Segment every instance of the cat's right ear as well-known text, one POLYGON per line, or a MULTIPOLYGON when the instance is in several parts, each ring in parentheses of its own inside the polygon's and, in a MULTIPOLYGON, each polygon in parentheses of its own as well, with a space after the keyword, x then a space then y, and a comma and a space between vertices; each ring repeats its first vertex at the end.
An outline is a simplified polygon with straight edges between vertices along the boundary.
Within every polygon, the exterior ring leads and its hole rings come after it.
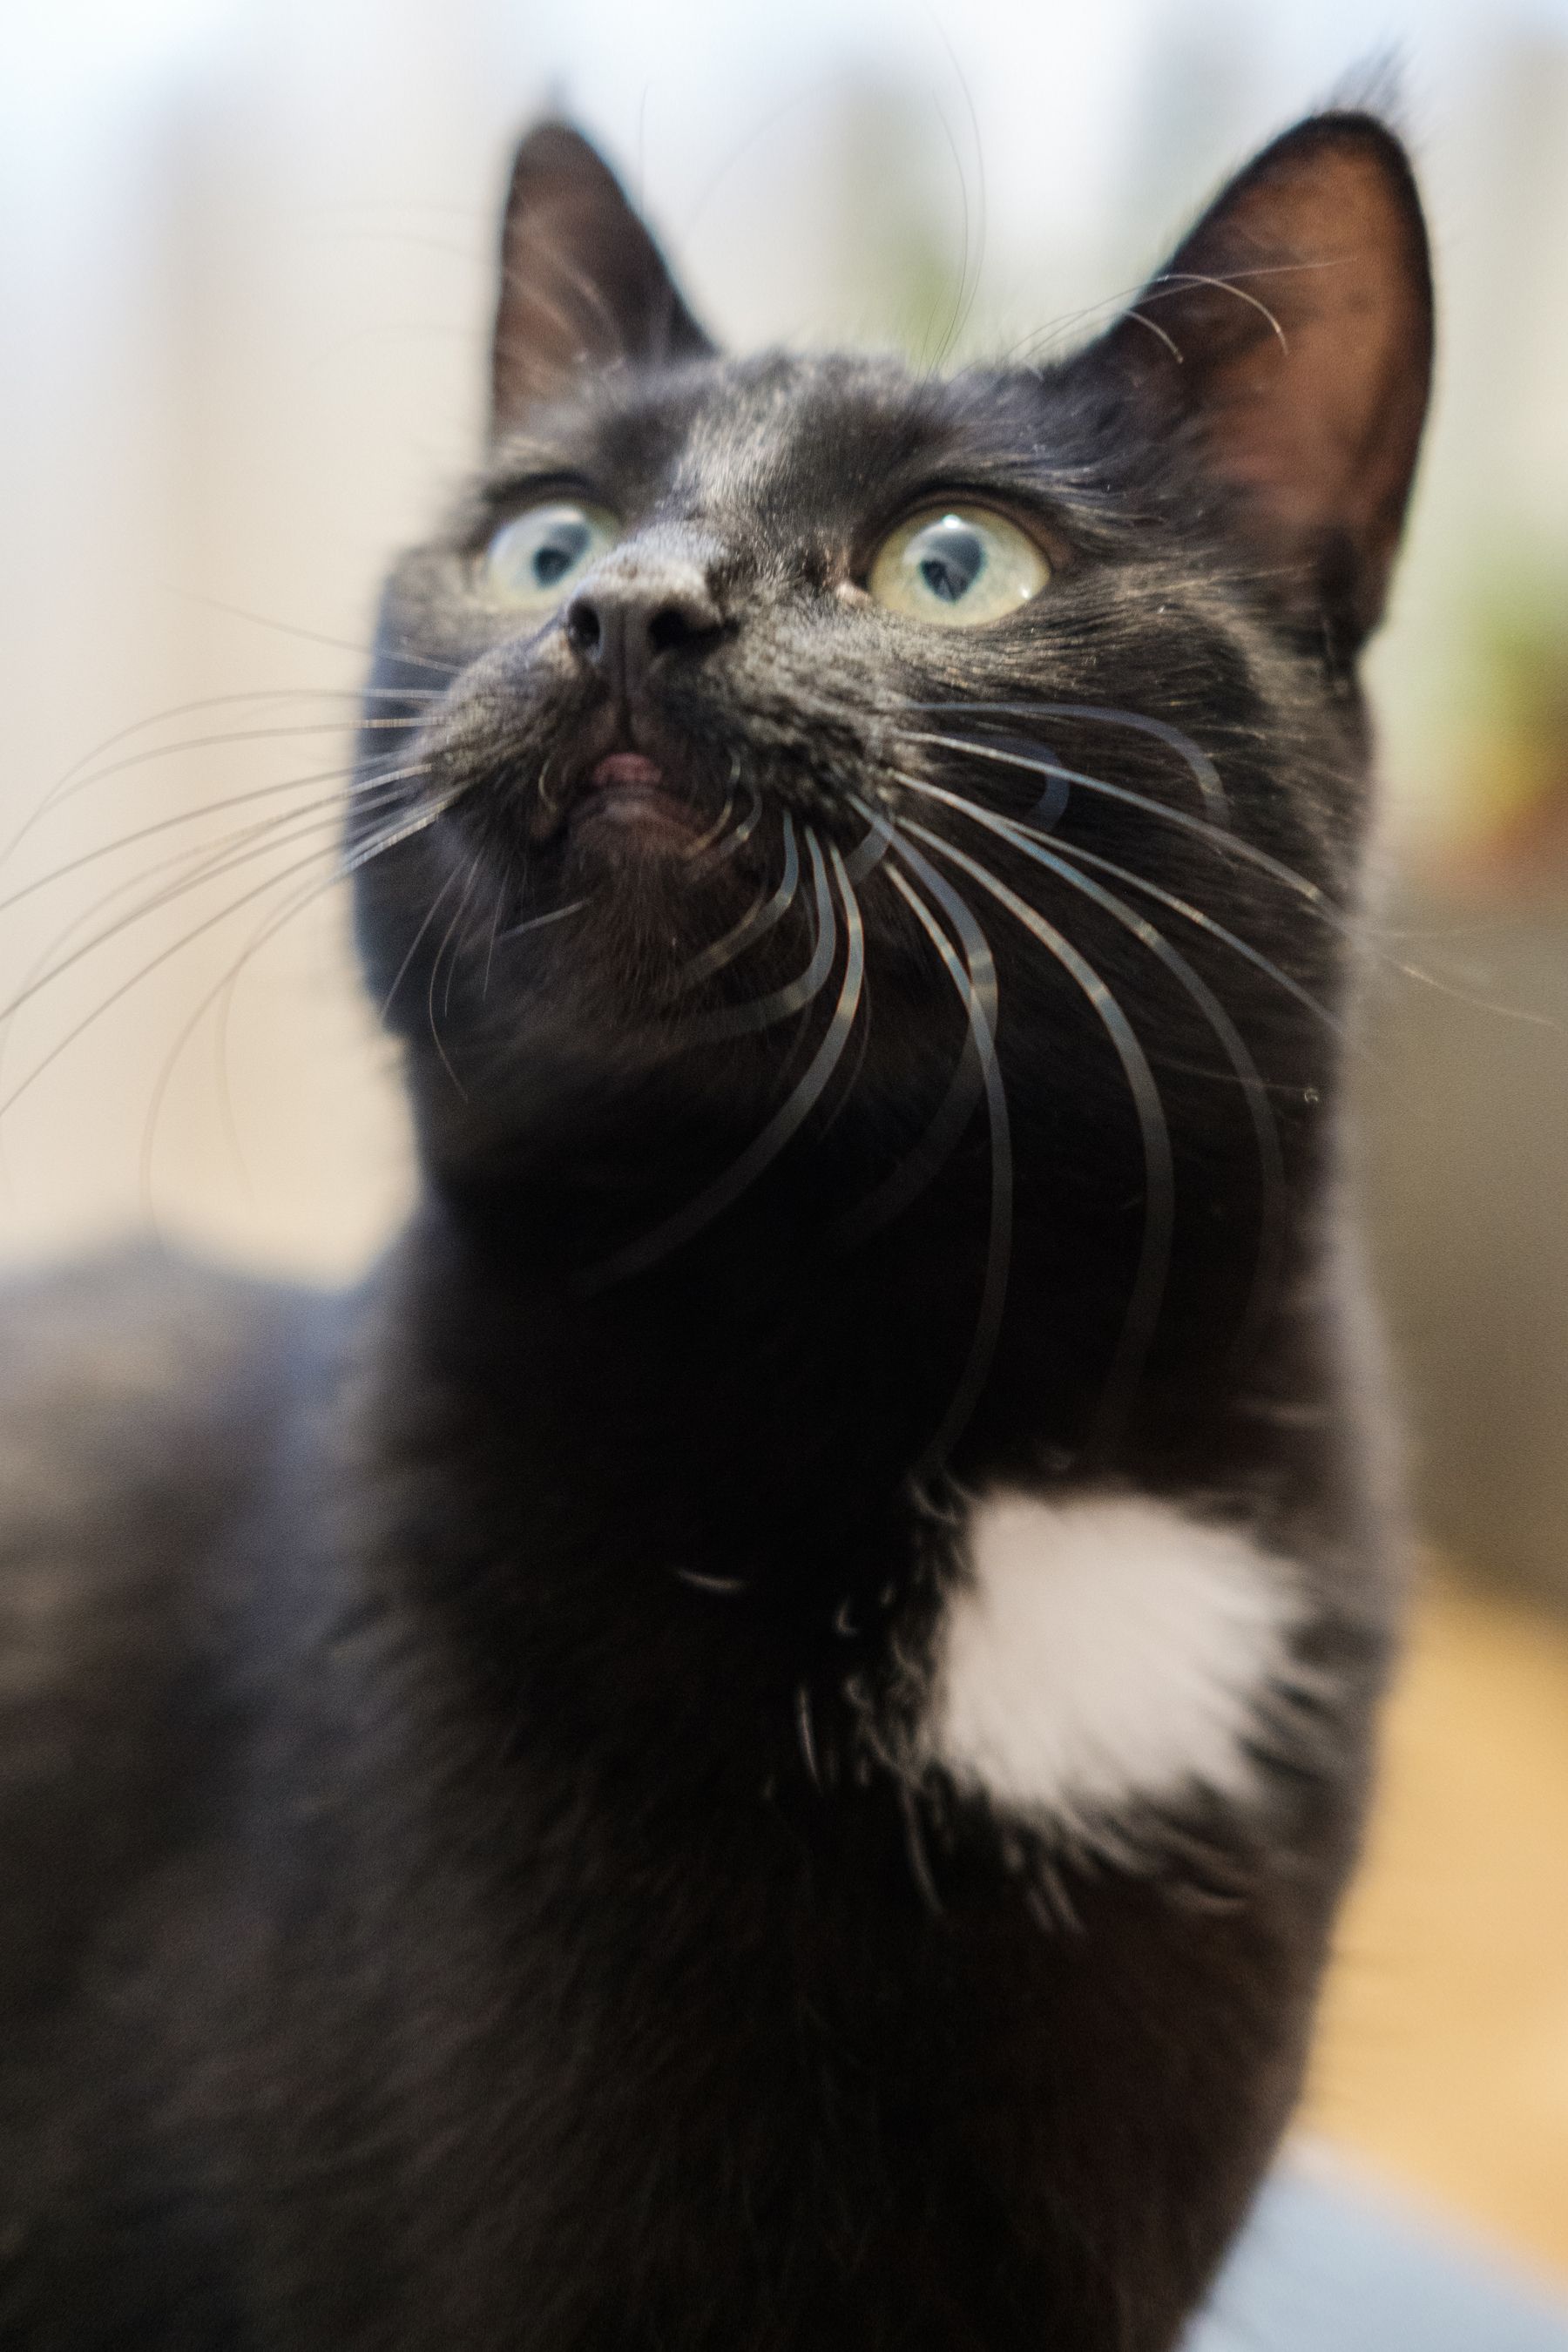
POLYGON ((1433 302, 1426 237, 1409 163, 1397 139, 1369 114, 1333 112, 1309 119, 1275 142, 1219 195, 1173 258, 1098 348, 1098 363, 1111 366, 1160 434, 1185 441, 1200 468, 1225 491, 1232 524, 1281 594, 1352 654, 1381 614, 1415 467, 1432 372, 1433 302))
POLYGON ((584 139, 566 124, 541 124, 523 140, 513 163, 501 235, 500 281, 492 352, 491 434, 505 432, 535 402, 560 397, 582 371, 707 355, 713 348, 685 304, 654 242, 612 173, 584 139))

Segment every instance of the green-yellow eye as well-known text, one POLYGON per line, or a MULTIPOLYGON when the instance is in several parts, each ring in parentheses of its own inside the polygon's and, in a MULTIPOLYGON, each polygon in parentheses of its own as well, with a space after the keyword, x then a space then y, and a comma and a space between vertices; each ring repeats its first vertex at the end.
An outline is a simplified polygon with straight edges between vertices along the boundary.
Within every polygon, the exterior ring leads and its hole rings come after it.
POLYGON ((900 524, 882 544, 871 563, 867 584, 872 598, 896 614, 946 628, 963 628, 999 620, 1036 596, 1050 578, 1050 566, 1035 542, 1018 527, 993 510, 965 506, 925 510, 900 524))
POLYGON ((513 608, 542 616, 555 608, 619 535, 619 525, 608 512, 571 499, 552 499, 530 509, 501 524, 489 541, 483 560, 483 580, 489 593, 513 608))

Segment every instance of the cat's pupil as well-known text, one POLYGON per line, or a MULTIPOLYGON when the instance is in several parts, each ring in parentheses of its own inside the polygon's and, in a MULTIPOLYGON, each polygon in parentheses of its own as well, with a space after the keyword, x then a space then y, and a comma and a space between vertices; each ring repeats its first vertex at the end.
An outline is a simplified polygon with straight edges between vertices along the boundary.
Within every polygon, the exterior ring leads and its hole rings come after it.
POLYGON ((551 538, 533 554, 532 570, 536 583, 544 587, 554 585, 580 561, 588 545, 591 534, 586 524, 563 524, 556 527, 551 538))
POLYGON ((957 603, 972 586, 985 563, 984 549, 976 532, 954 519, 934 524, 925 535, 929 551, 921 555, 918 567, 922 580, 932 593, 946 603, 957 603))

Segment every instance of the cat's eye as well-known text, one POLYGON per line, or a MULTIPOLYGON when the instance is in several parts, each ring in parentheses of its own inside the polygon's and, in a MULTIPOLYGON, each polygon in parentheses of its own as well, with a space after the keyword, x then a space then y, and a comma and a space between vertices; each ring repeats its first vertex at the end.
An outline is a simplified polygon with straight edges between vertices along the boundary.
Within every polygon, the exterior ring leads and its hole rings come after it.
POLYGON ((903 522, 884 541, 872 561, 867 581, 869 595, 888 609, 905 617, 951 628, 969 627, 1001 619, 1035 597, 1050 578, 1050 566, 1036 542, 1020 528, 995 511, 965 505, 924 510, 903 522))
POLYGON ((556 607, 619 535, 619 524, 606 510, 574 500, 556 498, 531 508, 504 522, 490 538, 482 559, 482 579, 488 593, 519 611, 544 615, 556 607))

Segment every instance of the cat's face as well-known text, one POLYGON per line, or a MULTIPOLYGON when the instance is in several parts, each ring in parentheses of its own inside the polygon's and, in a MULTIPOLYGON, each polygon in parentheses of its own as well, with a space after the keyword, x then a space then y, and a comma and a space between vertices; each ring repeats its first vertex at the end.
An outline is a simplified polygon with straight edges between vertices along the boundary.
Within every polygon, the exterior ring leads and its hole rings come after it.
POLYGON ((369 981, 405 1040, 428 1157, 443 1182, 489 1186, 542 1172, 608 1199, 598 1271, 631 1276, 781 1184, 839 1237, 886 1227, 963 1170, 990 1217, 1097 1259, 1148 1350, 1184 1218, 1213 1229, 1199 1264, 1234 1325, 1328 1085, 1361 824, 1363 764, 1352 656, 1380 608, 1425 405, 1431 321, 1420 219, 1397 147, 1362 118, 1325 118, 1282 141, 1225 194, 1131 314, 1074 362, 931 380, 887 361, 714 355, 602 165, 569 132, 538 132, 521 152, 509 208, 489 461, 442 538, 405 558, 390 584, 351 834, 369 981))

